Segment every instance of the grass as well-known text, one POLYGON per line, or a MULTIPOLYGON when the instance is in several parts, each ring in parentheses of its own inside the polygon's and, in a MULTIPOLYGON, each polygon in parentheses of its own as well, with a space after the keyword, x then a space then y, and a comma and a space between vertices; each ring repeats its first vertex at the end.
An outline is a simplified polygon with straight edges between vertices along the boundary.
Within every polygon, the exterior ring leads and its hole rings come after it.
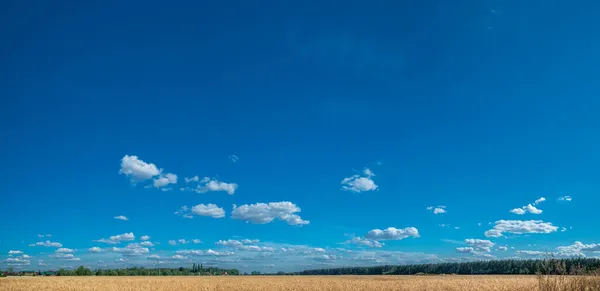
POLYGON ((534 291, 584 291, 600 290, 600 277, 578 276, 517 276, 507 275, 489 276, 485 275, 475 276, 448 276, 293 276, 275 276, 267 277, 255 276, 247 277, 243 276, 233 277, 189 277, 16 277, 0 278, 0 290, 14 291, 27 290, 39 290, 52 291, 56 290, 77 291, 105 290, 113 291, 164 290, 182 291, 191 290, 218 291, 224 290, 239 291, 243 290, 254 291, 281 290, 294 291, 323 290, 348 290, 352 291, 373 290, 387 291, 392 290, 443 291, 452 290, 494 290, 517 291, 521 290, 534 291))

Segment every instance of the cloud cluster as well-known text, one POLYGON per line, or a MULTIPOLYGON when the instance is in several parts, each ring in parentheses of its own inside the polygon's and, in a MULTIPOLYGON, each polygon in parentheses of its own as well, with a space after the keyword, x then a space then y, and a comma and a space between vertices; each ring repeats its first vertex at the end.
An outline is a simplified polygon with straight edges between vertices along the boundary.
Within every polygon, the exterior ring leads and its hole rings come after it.
POLYGON ((301 211, 301 208, 290 202, 285 201, 281 202, 259 203, 247 205, 249 204, 238 206, 234 205, 231 214, 232 219, 238 219, 257 224, 264 224, 269 223, 276 219, 284 221, 290 225, 305 225, 311 223, 307 220, 303 220, 299 215, 295 214, 301 211))
POLYGON ((54 247, 59 247, 59 248, 63 246, 61 243, 56 242, 52 242, 48 240, 47 241, 39 242, 34 243, 29 245, 30 247, 37 246, 54 247))
POLYGON ((125 155, 121 161, 121 168, 119 173, 123 174, 131 178, 132 183, 134 183, 150 179, 155 176, 157 176, 162 173, 155 165, 151 163, 147 163, 140 159, 136 156, 125 155))
POLYGON ((418 230, 414 227, 407 227, 402 229, 398 229, 394 227, 389 227, 383 230, 379 229, 373 229, 367 233, 366 238, 374 240, 401 240, 410 237, 418 238, 419 234, 418 230))
POLYGON ((351 239, 346 241, 345 243, 353 244, 357 245, 370 247, 373 248, 380 248, 384 246, 384 243, 382 243, 376 240, 363 237, 354 237, 351 239))
POLYGON ((196 256, 230 256, 235 254, 236 253, 226 251, 224 252, 218 252, 211 249, 209 249, 205 251, 201 250, 182 250, 176 251, 176 253, 181 255, 196 256))
POLYGON ((345 178, 341 181, 342 187, 343 190, 355 192, 357 193, 369 191, 374 191, 378 189, 378 185, 374 182, 372 178, 375 175, 370 169, 366 168, 362 171, 363 176, 355 174, 349 177, 345 178))
POLYGON ((214 218, 222 218, 225 216, 225 212, 223 208, 221 208, 214 204, 200 204, 196 205, 191 208, 191 213, 192 213, 199 216, 208 216, 214 218))
POLYGON ((485 252, 491 252, 491 248, 496 244, 489 240, 475 239, 465 239, 465 243, 466 243, 472 248, 476 251, 485 252))
POLYGON ((114 252, 119 253, 124 256, 139 256, 144 255, 149 253, 149 249, 140 245, 140 244, 135 243, 131 243, 126 246, 127 247, 121 248, 115 247, 111 248, 111 251, 114 252))
POLYGON ((214 178, 205 177, 201 179, 197 176, 190 178, 185 178, 186 184, 197 183, 195 188, 190 187, 182 188, 180 189, 183 190, 194 191, 198 193, 202 193, 214 191, 224 191, 230 195, 234 195, 239 185, 236 183, 228 183, 220 181, 214 178))
POLYGON ((98 242, 110 244, 117 244, 123 241, 132 241, 136 238, 135 237, 133 233, 125 233, 121 234, 109 237, 109 239, 102 238, 98 240, 94 240, 94 242, 98 242))
POLYGON ((485 237, 499 237, 503 236, 503 233, 521 234, 536 233, 549 233, 556 232, 559 227, 552 225, 552 223, 539 220, 531 220, 527 221, 515 220, 500 220, 495 222, 495 224, 493 228, 485 232, 485 237))

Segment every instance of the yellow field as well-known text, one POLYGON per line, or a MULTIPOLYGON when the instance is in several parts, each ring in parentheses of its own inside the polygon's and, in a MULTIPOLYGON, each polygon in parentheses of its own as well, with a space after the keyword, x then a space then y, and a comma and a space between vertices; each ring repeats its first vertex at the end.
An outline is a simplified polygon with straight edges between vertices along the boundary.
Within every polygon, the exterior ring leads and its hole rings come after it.
POLYGON ((196 290, 249 290, 253 291, 266 290, 351 290, 355 291, 370 290, 421 290, 425 291, 446 290, 511 290, 538 290, 538 282, 536 276, 303 276, 291 277, 285 276, 269 277, 253 276, 251 277, 18 277, 0 278, 0 290, 70 290, 74 291, 103 290, 113 291, 124 290, 171 290, 175 291, 196 290))

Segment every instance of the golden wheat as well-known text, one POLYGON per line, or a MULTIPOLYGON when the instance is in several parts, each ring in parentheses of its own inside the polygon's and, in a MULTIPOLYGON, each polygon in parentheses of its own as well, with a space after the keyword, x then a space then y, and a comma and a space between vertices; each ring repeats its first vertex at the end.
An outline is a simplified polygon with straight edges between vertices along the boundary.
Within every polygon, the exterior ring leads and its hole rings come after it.
POLYGON ((294 291, 323 290, 349 290, 353 291, 372 290, 416 290, 420 291, 455 290, 511 290, 538 290, 538 282, 536 276, 297 276, 293 277, 287 276, 257 276, 247 277, 238 277, 18 277, 0 278, 0 290, 18 291, 23 290, 43 290, 47 291, 60 290, 85 291, 98 290, 119 291, 164 290, 182 291, 191 290, 219 291, 223 290, 240 291, 244 290, 251 291, 283 290, 294 291))

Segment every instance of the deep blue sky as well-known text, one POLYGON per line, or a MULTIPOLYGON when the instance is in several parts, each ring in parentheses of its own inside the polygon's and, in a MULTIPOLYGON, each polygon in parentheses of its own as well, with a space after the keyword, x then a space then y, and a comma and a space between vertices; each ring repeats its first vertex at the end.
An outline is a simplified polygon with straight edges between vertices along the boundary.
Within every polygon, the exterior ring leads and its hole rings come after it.
POLYGON ((189 265, 192 261, 250 270, 294 270, 326 266, 459 260, 524 256, 527 251, 548 251, 580 241, 589 245, 561 255, 586 255, 600 239, 595 211, 599 203, 600 125, 600 68, 599 4, 589 2, 584 5, 562 1, 487 1, 404 1, 372 2, 342 1, 291 3, 287 1, 235 1, 219 3, 92 2, 61 2, 8 1, 0 4, 0 72, 1 198, 0 267, 54 268, 84 265, 90 266, 149 265, 157 254, 165 264, 189 265), (122 159, 127 155, 165 170, 135 184, 122 169, 122 159), (174 214, 182 205, 189 206, 214 204, 225 211, 223 218, 193 215, 193 220, 174 214), (225 187, 237 184, 234 194, 183 180, 198 175, 225 187), (28 246, 48 239, 74 251, 74 257, 56 257, 56 247, 28 246), (232 213, 234 204, 274 219, 260 224, 258 218, 232 213), (152 182, 168 173, 177 174, 177 183, 157 188, 152 182), (215 245, 218 240, 260 239, 237 247, 215 245), (93 242, 123 233, 134 233, 134 241, 93 242), (276 206, 255 203, 290 202, 302 211, 274 210, 276 206), (530 204, 543 212, 518 215, 509 211, 530 204), (392 227, 400 231, 390 237, 380 237, 368 231, 392 227), (499 235, 485 231, 507 227, 500 219, 520 226, 499 235), (464 239, 490 240, 495 246, 489 251, 477 244, 464 239), (168 240, 199 239, 204 243, 169 245, 168 240), (142 234, 151 236, 152 247, 139 246, 142 234), (434 214, 427 206, 446 206, 446 213, 434 214), (194 256, 184 250, 203 250, 203 255, 194 256), (420 235, 403 236, 414 227, 420 235), (184 190, 199 185, 202 193, 184 190), (300 224, 284 215, 299 215, 300 224), (101 247, 101 253, 88 252, 90 247, 101 247), (341 184, 346 177, 359 184, 341 184), (205 254, 209 248, 223 255, 205 254), (248 244, 264 248, 253 252, 248 244), (112 218, 124 214, 127 221, 112 218), (366 167, 376 175, 363 174, 366 167), (461 253, 455 248, 472 247, 461 253), (557 199, 571 195, 571 201, 557 199), (534 204, 542 196, 547 201, 534 204))

